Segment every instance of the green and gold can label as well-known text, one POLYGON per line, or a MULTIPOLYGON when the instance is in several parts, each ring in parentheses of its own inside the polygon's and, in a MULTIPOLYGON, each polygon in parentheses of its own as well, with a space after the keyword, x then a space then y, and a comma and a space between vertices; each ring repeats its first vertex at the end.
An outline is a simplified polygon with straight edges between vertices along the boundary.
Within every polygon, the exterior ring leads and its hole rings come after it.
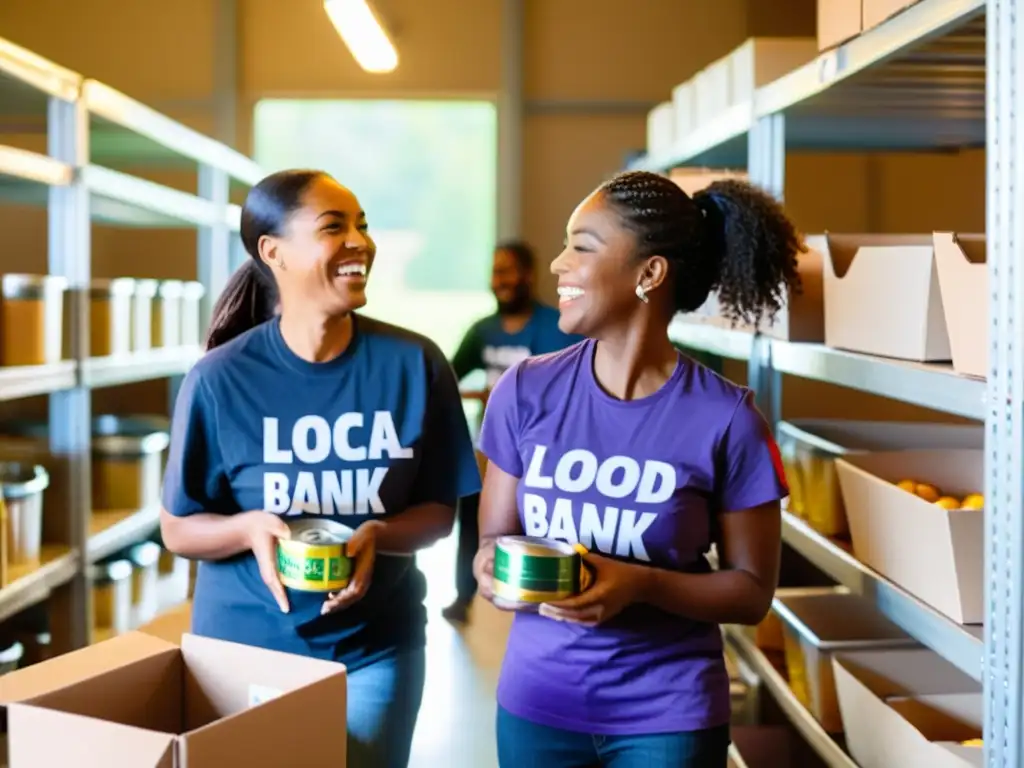
POLYGON ((493 575, 493 590, 496 597, 507 603, 532 605, 564 599, 580 593, 588 585, 590 575, 585 569, 580 553, 572 545, 522 537, 503 537, 496 542, 493 575))
POLYGON ((321 592, 335 592, 345 588, 351 579, 352 571, 352 562, 346 551, 346 544, 341 535, 337 535, 328 524, 302 521, 292 527, 292 538, 278 540, 277 569, 282 582, 286 587, 300 591, 321 592))

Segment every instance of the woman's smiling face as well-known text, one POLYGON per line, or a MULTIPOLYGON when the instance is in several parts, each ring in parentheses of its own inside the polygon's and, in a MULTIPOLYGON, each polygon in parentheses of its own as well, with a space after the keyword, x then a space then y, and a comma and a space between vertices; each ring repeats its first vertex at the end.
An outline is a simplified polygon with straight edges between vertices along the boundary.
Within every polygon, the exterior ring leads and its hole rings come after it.
POLYGON ((644 270, 644 262, 636 257, 636 236, 623 225, 621 218, 604 200, 600 192, 594 192, 580 204, 569 219, 564 250, 551 264, 551 272, 557 276, 560 315, 559 326, 563 332, 599 338, 603 330, 629 321, 640 305, 635 291, 644 270))

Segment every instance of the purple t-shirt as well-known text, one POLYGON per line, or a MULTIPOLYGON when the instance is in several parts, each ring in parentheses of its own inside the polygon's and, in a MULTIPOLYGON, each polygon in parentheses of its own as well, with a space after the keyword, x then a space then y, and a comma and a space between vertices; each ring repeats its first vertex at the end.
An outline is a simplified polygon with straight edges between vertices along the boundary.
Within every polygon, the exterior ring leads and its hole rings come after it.
MULTIPOLYGON (((594 552, 675 571, 709 572, 707 559, 716 513, 742 510, 784 498, 788 492, 770 427, 752 402, 751 393, 683 355, 668 382, 653 395, 634 401, 616 400, 597 385, 592 366, 596 342, 588 339, 559 352, 531 358, 509 368, 490 394, 479 446, 491 462, 519 479, 517 497, 520 523, 525 534, 583 544, 594 552)), ((729 687, 719 626, 680 618, 645 604, 636 604, 594 629, 524 613, 515 615, 498 688, 498 703, 514 715, 551 727, 604 735, 621 735, 688 731, 723 725, 730 717, 729 687)))

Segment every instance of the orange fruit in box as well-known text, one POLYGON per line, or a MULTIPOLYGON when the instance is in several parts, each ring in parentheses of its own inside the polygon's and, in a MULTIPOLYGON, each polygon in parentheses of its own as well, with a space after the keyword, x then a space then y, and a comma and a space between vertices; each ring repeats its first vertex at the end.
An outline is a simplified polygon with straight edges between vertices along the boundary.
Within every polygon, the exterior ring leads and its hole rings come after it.
POLYGON ((925 483, 918 483, 915 488, 915 494, 924 500, 933 503, 939 501, 942 495, 939 490, 933 485, 925 483))
POLYGON ((903 490, 910 493, 914 493, 917 484, 914 480, 905 480, 898 481, 897 486, 903 490))
POLYGON ((947 496, 943 496, 933 503, 947 510, 957 510, 961 508, 961 504, 960 501, 953 497, 947 496))
POLYGON ((984 744, 983 739, 979 738, 974 738, 976 739, 971 739, 961 742, 961 746, 970 747, 983 748, 984 744))
POLYGON ((976 494, 970 494, 963 500, 962 509, 980 510, 984 509, 984 496, 981 494, 974 493, 976 494))

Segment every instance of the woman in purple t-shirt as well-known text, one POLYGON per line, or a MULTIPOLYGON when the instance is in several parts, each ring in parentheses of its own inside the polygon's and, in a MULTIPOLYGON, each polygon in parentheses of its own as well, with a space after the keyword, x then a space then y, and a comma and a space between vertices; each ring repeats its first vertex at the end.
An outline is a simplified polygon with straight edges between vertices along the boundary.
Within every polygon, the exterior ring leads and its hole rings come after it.
POLYGON ((696 310, 715 289, 726 316, 753 323, 774 315, 797 280, 797 256, 804 246, 776 201, 743 182, 718 182, 691 198, 667 178, 639 171, 615 176, 585 199, 570 217, 565 248, 550 266, 558 278, 560 329, 588 338, 565 350, 528 359, 507 370, 491 394, 479 444, 488 461, 481 506, 481 547, 474 563, 483 596, 491 598, 495 538, 518 533, 585 545, 596 580, 581 596, 515 615, 498 690, 498 752, 501 766, 652 768, 724 768, 728 760, 730 702, 720 623, 756 624, 767 614, 777 581, 781 541, 780 500, 789 493, 771 432, 748 391, 677 352, 665 333, 674 314, 696 310), (721 569, 712 573, 705 555, 716 541, 721 569))

